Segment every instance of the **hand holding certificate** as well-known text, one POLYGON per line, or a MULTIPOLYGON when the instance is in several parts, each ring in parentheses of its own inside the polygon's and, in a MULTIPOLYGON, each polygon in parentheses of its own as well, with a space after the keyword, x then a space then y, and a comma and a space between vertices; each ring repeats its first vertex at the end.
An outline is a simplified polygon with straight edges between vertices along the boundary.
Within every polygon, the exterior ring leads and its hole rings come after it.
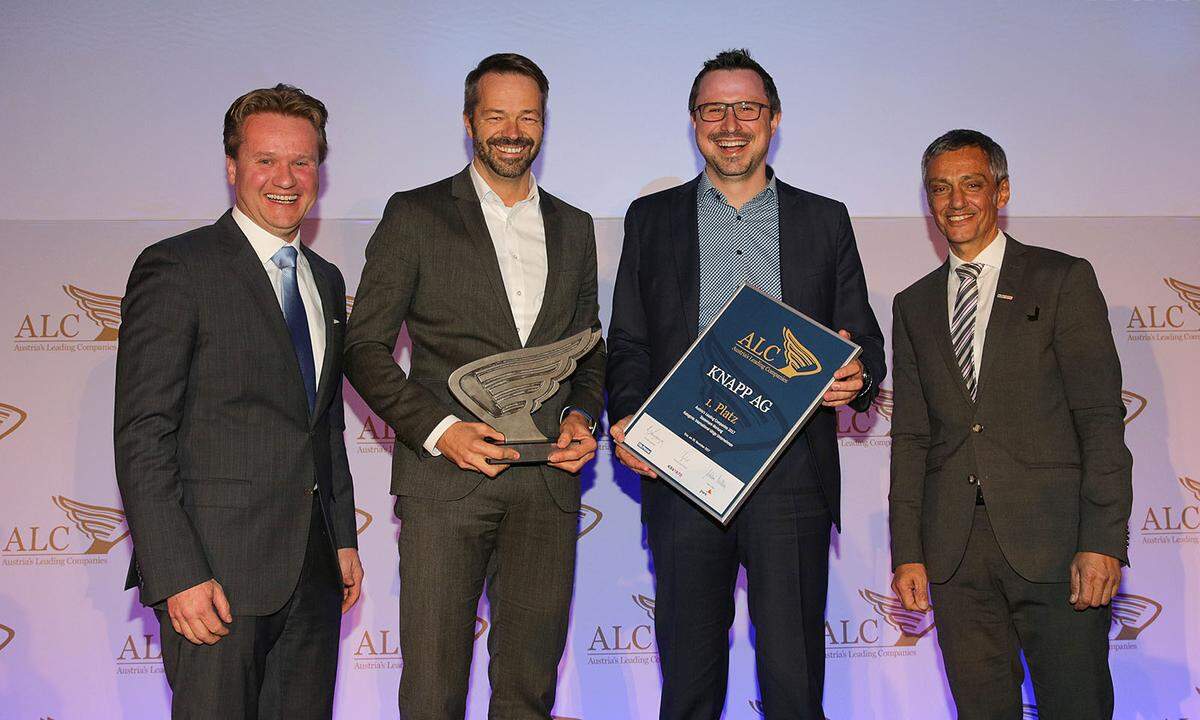
POLYGON ((834 373, 857 356, 861 348, 793 309, 766 296, 754 288, 742 286, 633 417, 625 431, 624 447, 651 466, 656 473, 720 522, 727 524, 782 450, 821 403, 823 395, 835 381, 834 373))

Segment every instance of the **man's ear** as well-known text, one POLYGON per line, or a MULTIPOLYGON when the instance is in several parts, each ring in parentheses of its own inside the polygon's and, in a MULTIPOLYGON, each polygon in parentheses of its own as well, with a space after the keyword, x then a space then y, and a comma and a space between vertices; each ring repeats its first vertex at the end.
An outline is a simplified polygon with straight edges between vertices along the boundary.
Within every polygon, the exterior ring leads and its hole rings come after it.
POLYGON ((228 155, 226 157, 226 164, 227 180, 230 186, 235 185, 236 177, 236 160, 228 155))

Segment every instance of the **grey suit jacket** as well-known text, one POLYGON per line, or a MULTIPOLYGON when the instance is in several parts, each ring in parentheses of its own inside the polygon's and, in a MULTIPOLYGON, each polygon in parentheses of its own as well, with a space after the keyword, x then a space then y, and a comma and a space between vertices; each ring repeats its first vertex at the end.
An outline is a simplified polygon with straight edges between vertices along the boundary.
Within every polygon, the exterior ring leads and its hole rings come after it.
POLYGON ((312 509, 312 488, 317 484, 336 547, 357 547, 354 498, 343 438, 341 354, 345 317, 344 282, 337 268, 304 247, 322 303, 326 328, 326 346, 314 413, 309 412, 295 354, 275 291, 249 241, 228 212, 215 223, 160 242, 144 250, 134 264, 123 300, 116 373, 114 440, 117 479, 135 546, 127 587, 138 583, 143 604, 156 605, 178 592, 212 578, 221 583, 235 614, 266 615, 280 608, 293 593, 304 559, 312 509))
MULTIPOLYGON (((432 456, 422 448, 429 434, 450 413, 468 422, 478 420, 449 393, 448 376, 460 366, 481 357, 521 347, 496 255, 468 169, 456 175, 428 186, 393 195, 366 250, 366 261, 346 339, 346 373, 369 406, 394 429, 398 442, 394 450, 391 493, 446 500, 465 498, 485 477, 459 468, 445 458, 432 456), (402 324, 412 343, 411 372, 406 374, 392 357, 402 324)), ((538 188, 546 238, 548 271, 543 304, 525 346, 548 344, 589 328, 599 329, 594 228, 590 216, 538 188)), ((605 350, 602 342, 580 360, 576 371, 534 415, 535 424, 549 437, 557 437, 561 410, 575 406, 597 419, 601 411, 605 350)), ((556 468, 516 466, 505 473, 540 474, 558 505, 565 511, 578 510, 580 494, 578 479, 556 468)))
POLYGON ((963 557, 974 514, 976 484, 980 483, 994 531, 1009 564, 1026 579, 1036 582, 1067 582, 1071 560, 1078 550, 1102 553, 1127 562, 1128 522, 1132 500, 1132 458, 1124 442, 1121 371, 1107 316, 1107 307, 1089 262, 1056 251, 1024 245, 1009 237, 986 335, 977 402, 972 403, 956 363, 949 337, 947 302, 948 262, 897 295, 893 307, 894 383, 890 507, 893 565, 923 561, 932 583, 950 578, 963 557))

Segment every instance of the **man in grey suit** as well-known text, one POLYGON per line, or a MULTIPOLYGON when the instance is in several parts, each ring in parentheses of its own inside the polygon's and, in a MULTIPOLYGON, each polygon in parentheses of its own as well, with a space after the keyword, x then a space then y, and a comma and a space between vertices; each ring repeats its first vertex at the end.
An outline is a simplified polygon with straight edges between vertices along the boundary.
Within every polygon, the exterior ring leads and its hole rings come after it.
POLYGON ((486 459, 517 460, 514 450, 490 443, 504 436, 471 416, 449 393, 448 376, 461 365, 495 353, 551 343, 590 328, 599 330, 594 229, 590 216, 540 189, 529 170, 541 144, 548 80, 535 63, 515 53, 486 57, 465 79, 464 123, 474 145, 474 159, 466 169, 438 183, 392 196, 370 244, 346 341, 346 371, 355 388, 396 434, 391 487, 400 520, 400 647, 404 660, 399 696, 400 715, 407 720, 463 718, 477 607, 486 580, 492 622, 489 636, 490 718, 547 718, 552 710, 572 591, 580 491, 577 473, 595 454, 594 426, 602 405, 604 350, 599 344, 533 417, 536 426, 560 445, 548 466, 490 465, 486 459), (406 374, 392 358, 401 325, 406 325, 412 347, 410 372, 406 374))
POLYGON ((318 195, 318 167, 326 155, 325 105, 292 86, 280 85, 250 92, 235 101, 226 114, 224 136, 228 180, 235 190, 236 205, 214 224, 159 242, 143 251, 132 268, 123 302, 117 363, 114 423, 116 474, 135 547, 128 581, 159 617, 164 668, 173 692, 173 718, 331 718, 341 616, 358 599, 363 573, 356 549, 354 497, 343 439, 341 356, 345 311, 343 279, 337 268, 300 243, 299 225, 318 195))
POLYGON ((948 679, 961 719, 1020 720, 1023 650, 1029 666, 1041 717, 1048 720, 1112 718, 1113 688, 1107 660, 1111 607, 1127 557, 1132 458, 1124 442, 1121 372, 1103 297, 1088 261, 1021 243, 997 229, 997 214, 1011 197, 1005 153, 990 137, 972 130, 952 130, 931 143, 922 160, 923 179, 933 220, 950 245, 948 261, 896 296, 893 309, 894 383, 890 509, 894 589, 907 609, 927 612, 933 604, 948 679))

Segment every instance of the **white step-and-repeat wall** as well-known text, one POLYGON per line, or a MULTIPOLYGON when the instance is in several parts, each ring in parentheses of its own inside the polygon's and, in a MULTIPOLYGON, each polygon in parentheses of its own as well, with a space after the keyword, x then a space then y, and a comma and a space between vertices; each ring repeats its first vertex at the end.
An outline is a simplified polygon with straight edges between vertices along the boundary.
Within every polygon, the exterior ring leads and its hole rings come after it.
MULTIPOLYGON (((215 219, 229 203, 219 145, 221 115, 234 97, 251 88, 287 80, 323 98, 331 108, 331 154, 306 241, 342 268, 353 296, 366 242, 389 193, 450 175, 468 159, 460 122, 462 76, 482 55, 516 49, 542 63, 553 82, 546 150, 535 168, 543 185, 596 215, 603 320, 607 321, 625 206, 640 192, 672 185, 700 170, 682 107, 699 62, 723 47, 749 45, 778 80, 786 115, 771 159, 783 179, 848 202, 877 314, 887 333, 892 295, 941 261, 945 251, 924 214, 916 161, 928 140, 952 126, 980 127, 1008 148, 1015 192, 1005 229, 1021 240, 1089 258, 1099 274, 1124 372, 1128 443, 1136 459, 1131 558, 1110 637, 1119 719, 1200 718, 1200 397, 1195 377, 1200 351, 1200 200, 1192 180, 1200 153, 1200 3, 1102 0, 1055 3, 758 3, 740 8, 714 2, 580 5, 534 1, 522 7, 366 3, 356 8, 268 3, 121 2, 98 5, 76 1, 57 3, 12 2, 0 7, 0 155, 6 158, 0 213, 0 718, 159 718, 168 712, 155 619, 122 587, 131 547, 113 475, 111 427, 118 304, 132 260, 144 245, 215 219)), ((827 714, 831 720, 950 718, 953 714, 941 674, 934 619, 891 612, 886 504, 890 406, 886 392, 868 414, 840 413, 845 525, 834 538, 827 632, 827 714)), ((555 714, 562 719, 654 718, 660 686, 653 633, 654 587, 638 519, 639 482, 618 467, 605 446, 584 475, 576 597, 555 714)), ((401 530, 386 490, 393 435, 347 386, 347 442, 356 483, 367 594, 343 622, 337 718, 395 717, 398 676, 396 537, 401 530)), ((743 579, 739 584, 726 718, 759 718, 743 579)), ((487 605, 481 605, 470 703, 472 720, 486 717, 487 605)))
MULTIPOLYGON (((129 265, 141 246, 196 224, 193 222, 0 222, 7 272, 0 293, 0 369, 0 442, 4 498, 0 534, 0 718, 164 717, 168 700, 159 657, 157 621, 122 588, 131 547, 112 470, 111 424, 118 304, 129 265)), ((1123 364, 1128 443, 1135 457, 1135 504, 1130 524, 1132 567, 1117 598, 1111 636, 1119 718, 1200 718, 1200 590, 1200 415, 1200 394, 1194 379, 1200 348, 1200 219, 1010 219, 1007 230, 1025 242, 1047 245, 1092 259, 1108 301, 1113 332, 1123 364)), ((840 413, 844 495, 844 528, 834 539, 827 630, 827 713, 831 720, 951 717, 935 639, 935 617, 895 613, 891 594, 886 513, 890 382, 869 413, 840 413)), ((639 482, 612 459, 607 445, 584 474, 576 597, 555 712, 562 718, 655 718, 659 681, 653 629, 654 587, 638 517, 639 482)), ((392 717, 402 658, 398 655, 396 541, 400 528, 387 492, 393 435, 347 385, 347 441, 356 487, 362 555, 367 573, 365 598, 344 620, 338 696, 339 718, 392 717)), ((858 219, 855 223, 874 307, 887 333, 892 295, 942 260, 924 219, 858 219)), ((739 583, 727 718, 755 718, 757 699, 743 581, 739 583)), ((315 247, 344 270, 353 294, 372 221, 325 221, 305 228, 315 247)), ((598 220, 601 296, 609 299, 622 236, 619 220, 598 220)), ((485 718, 487 604, 481 605, 470 717, 485 718)))

